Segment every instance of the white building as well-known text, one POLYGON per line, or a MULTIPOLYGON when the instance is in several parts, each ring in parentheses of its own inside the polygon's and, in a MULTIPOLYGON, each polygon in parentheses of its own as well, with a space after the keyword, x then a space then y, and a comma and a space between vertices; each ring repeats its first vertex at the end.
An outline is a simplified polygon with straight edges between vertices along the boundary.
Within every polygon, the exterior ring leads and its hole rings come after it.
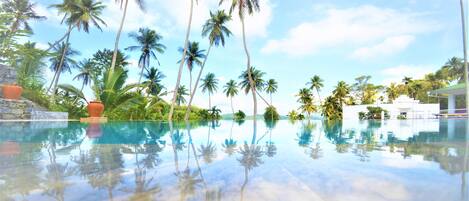
POLYGON ((343 105, 343 120, 358 120, 360 112, 368 113, 368 107, 379 107, 387 111, 390 116, 390 119, 397 119, 399 115, 405 116, 408 119, 427 119, 436 118, 440 111, 440 107, 439 104, 423 104, 418 100, 412 99, 405 95, 403 95, 394 100, 392 104, 385 104, 381 103, 366 105, 343 105))

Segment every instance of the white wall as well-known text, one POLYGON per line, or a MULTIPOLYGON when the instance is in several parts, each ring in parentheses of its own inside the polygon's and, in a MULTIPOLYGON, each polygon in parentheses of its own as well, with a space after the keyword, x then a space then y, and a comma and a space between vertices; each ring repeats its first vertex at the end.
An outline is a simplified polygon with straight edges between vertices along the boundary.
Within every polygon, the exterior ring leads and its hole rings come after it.
POLYGON ((440 108, 439 104, 413 104, 409 105, 395 104, 375 104, 371 105, 354 105, 350 106, 344 105, 343 108, 343 120, 359 120, 359 112, 368 112, 367 107, 380 107, 388 111, 389 115, 390 115, 390 119, 397 119, 397 116, 402 112, 407 112, 407 119, 429 119, 436 118, 435 114, 439 114, 439 108, 440 108))

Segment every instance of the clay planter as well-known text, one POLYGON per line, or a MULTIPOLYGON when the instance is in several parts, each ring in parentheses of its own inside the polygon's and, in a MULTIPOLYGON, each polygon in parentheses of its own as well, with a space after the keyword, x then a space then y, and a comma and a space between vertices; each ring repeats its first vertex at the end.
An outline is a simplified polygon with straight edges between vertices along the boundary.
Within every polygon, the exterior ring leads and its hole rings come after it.
POLYGON ((101 117, 104 110, 104 105, 99 101, 91 101, 88 105, 87 107, 88 111, 90 117, 101 117))
POLYGON ((21 150, 20 151, 20 146, 17 142, 7 141, 0 144, 0 156, 14 156, 20 154, 21 150))
POLYGON ((15 85, 10 85, 6 84, 5 86, 4 84, 2 88, 3 98, 8 99, 18 100, 22 97, 21 96, 23 90, 22 87, 15 85))
POLYGON ((86 131, 86 133, 89 139, 90 138, 97 138, 101 137, 102 133, 100 124, 94 123, 93 123, 89 125, 86 131))

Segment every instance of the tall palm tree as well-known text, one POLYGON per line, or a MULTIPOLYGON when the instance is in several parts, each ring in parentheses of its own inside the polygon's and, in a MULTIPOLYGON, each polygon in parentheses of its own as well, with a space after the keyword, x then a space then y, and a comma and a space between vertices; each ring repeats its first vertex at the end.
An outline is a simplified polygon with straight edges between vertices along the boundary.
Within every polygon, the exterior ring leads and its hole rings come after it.
POLYGON ((186 108, 185 120, 188 120, 190 112, 193 99, 197 90, 199 81, 201 78, 204 68, 212 47, 214 44, 217 48, 221 44, 223 47, 225 44, 225 38, 230 36, 231 32, 225 25, 231 20, 231 16, 225 13, 224 10, 220 10, 215 13, 210 12, 210 17, 203 26, 202 34, 203 38, 208 36, 209 42, 209 47, 206 55, 199 71, 193 90, 190 94, 190 97, 187 109, 186 108))
MULTIPOLYGON (((232 14, 235 9, 237 9, 238 15, 240 19, 242 28, 243 40, 243 44, 247 60, 246 70, 248 75, 250 86, 251 84, 250 90, 252 90, 253 102, 254 106, 253 116, 255 117, 257 116, 257 107, 256 86, 252 75, 250 70, 251 66, 251 61, 249 51, 247 47, 246 37, 245 24, 245 17, 246 13, 250 15, 251 15, 256 11, 260 11, 259 0, 220 0, 220 4, 221 4, 226 1, 231 1, 230 11, 230 15, 232 14)), ((254 120, 254 125, 255 123, 256 117, 254 120)))
MULTIPOLYGON (((205 53, 204 55, 205 50, 200 50, 199 47, 199 43, 197 42, 189 42, 188 47, 188 49, 186 53, 185 62, 189 71, 190 75, 190 79, 189 90, 190 93, 192 90, 192 71, 195 66, 196 65, 197 65, 201 66, 202 64, 201 58, 202 59, 206 57, 205 53)), ((183 48, 179 48, 179 50, 182 54, 184 51, 184 49, 183 48)), ((182 62, 180 59, 179 63, 182 62)))
POLYGON ((143 84, 147 89, 147 93, 148 97, 150 95, 159 96, 164 88, 165 88, 163 84, 161 83, 162 81, 166 76, 160 71, 156 68, 152 67, 144 74, 144 78, 148 81, 144 81, 143 84))
POLYGON ((231 80, 227 82, 224 87, 224 92, 226 96, 230 98, 231 107, 233 116, 234 117, 233 97, 237 95, 238 93, 238 85, 235 80, 231 80))
POLYGON ((184 85, 182 85, 178 88, 177 93, 177 97, 176 102, 179 107, 182 104, 186 103, 186 100, 184 96, 187 96, 188 95, 188 91, 184 85))
MULTIPOLYGON (((113 55, 111 62, 111 69, 114 69, 116 64, 119 47, 120 35, 121 35, 124 24, 126 18, 129 0, 115 0, 116 3, 120 4, 120 8, 123 9, 123 13, 118 31, 116 36, 113 55)), ((135 0, 135 2, 139 7, 142 10, 144 10, 144 0, 135 0)))
POLYGON ((71 69, 76 67, 77 66, 77 62, 71 57, 79 55, 81 54, 76 50, 72 49, 69 45, 70 44, 61 43, 61 44, 55 47, 54 46, 53 53, 54 56, 49 59, 50 64, 50 68, 55 74, 53 79, 50 84, 49 89, 50 90, 54 83, 54 79, 55 81, 59 75, 66 71, 71 72, 71 69))
POLYGON ((386 93, 388 98, 388 102, 390 102, 390 103, 394 100, 399 96, 399 90, 395 83, 391 83, 389 87, 386 88, 386 93))
MULTIPOLYGON (((2 3, 1 7, 4 12, 12 14, 13 20, 13 24, 12 22, 7 34, 10 38, 18 29, 22 28, 28 31, 32 31, 28 21, 31 20, 42 20, 46 19, 46 17, 38 15, 34 9, 36 4, 28 1, 30 0, 6 0, 2 3)), ((2 44, 6 46, 6 43, 2 44)), ((2 47, 5 48, 7 47, 2 47)))
MULTIPOLYGON (((89 27, 91 23, 100 30, 102 31, 101 24, 106 25, 104 21, 100 17, 105 6, 100 2, 96 2, 93 0, 82 0, 76 1, 64 0, 63 4, 56 4, 51 6, 58 9, 58 12, 64 15, 64 20, 68 24, 69 30, 66 39, 65 43, 66 45, 62 53, 62 57, 58 67, 59 67, 59 73, 65 58, 65 53, 67 50, 70 37, 71 31, 75 26, 79 31, 82 29, 87 33, 89 33, 89 27)), ((55 78, 53 91, 55 91, 57 87, 60 78, 60 74, 56 74, 55 78)))
POLYGON ((218 82, 219 80, 214 76, 216 75, 212 73, 208 73, 201 81, 202 81, 201 88, 202 88, 202 92, 208 92, 209 98, 209 108, 212 108, 211 103, 211 94, 212 94, 217 91, 218 87, 218 82))
MULTIPOLYGON (((182 62, 180 62, 180 66, 179 66, 177 79, 176 83, 174 92, 175 90, 176 92, 179 87, 182 74, 182 70, 185 62, 184 63, 184 58, 186 58, 186 56, 188 48, 189 38, 192 22, 193 12, 193 8, 194 0, 190 0, 190 7, 189 16, 186 33, 184 44, 185 44, 184 50, 181 58, 182 62)), ((172 121, 173 114, 174 110, 174 106, 176 102, 177 95, 175 92, 173 95, 171 106, 168 117, 168 121, 172 121)))
POLYGON ((460 0, 461 15, 462 23, 463 44, 464 58, 464 63, 463 68, 464 66, 464 73, 463 71, 464 77, 464 82, 466 86, 466 113, 469 113, 469 80, 468 78, 469 74, 467 54, 467 39, 466 26, 465 21, 466 17, 464 9, 464 4, 463 0, 460 0))
POLYGON ((278 82, 274 79, 269 79, 266 83, 265 91, 269 94, 270 98, 270 105, 272 105, 272 94, 276 93, 278 88, 278 82))
POLYGON ((91 84, 93 73, 93 64, 91 60, 89 59, 85 59, 87 60, 82 61, 78 64, 79 74, 78 74, 72 79, 75 80, 82 80, 82 86, 80 91, 82 92, 85 86, 91 84))
POLYGON ((144 70, 150 67, 150 59, 153 58, 159 63, 156 53, 157 52, 162 54, 166 48, 163 44, 160 43, 162 36, 158 34, 155 30, 153 30, 146 28, 140 28, 138 33, 129 33, 129 37, 134 39, 138 45, 127 47, 125 50, 133 51, 138 50, 142 52, 139 59, 139 66, 141 70, 138 83, 140 84, 143 76, 144 70))
POLYGON ((321 88, 324 87, 323 81, 318 75, 314 75, 307 84, 310 85, 310 89, 312 90, 316 90, 320 103, 322 102, 322 100, 320 96, 320 92, 319 94, 321 88))

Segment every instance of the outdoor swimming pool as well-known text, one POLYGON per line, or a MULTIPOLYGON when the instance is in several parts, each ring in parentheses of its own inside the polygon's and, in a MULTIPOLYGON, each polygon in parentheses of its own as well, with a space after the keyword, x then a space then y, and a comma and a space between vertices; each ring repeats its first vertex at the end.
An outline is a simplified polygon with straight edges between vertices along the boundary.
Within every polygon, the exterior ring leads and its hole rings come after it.
POLYGON ((319 200, 330 201, 359 200, 363 201, 396 200, 468 200, 467 177, 465 173, 469 168, 469 146, 467 130, 467 120, 409 120, 405 121, 323 123, 319 121, 299 122, 279 121, 274 124, 258 121, 255 128, 252 120, 241 123, 222 121, 215 123, 169 124, 161 122, 116 122, 92 125, 75 122, 24 122, 18 123, 6 122, 0 123, 0 200, 164 200, 253 200, 257 201, 272 200, 319 200))

